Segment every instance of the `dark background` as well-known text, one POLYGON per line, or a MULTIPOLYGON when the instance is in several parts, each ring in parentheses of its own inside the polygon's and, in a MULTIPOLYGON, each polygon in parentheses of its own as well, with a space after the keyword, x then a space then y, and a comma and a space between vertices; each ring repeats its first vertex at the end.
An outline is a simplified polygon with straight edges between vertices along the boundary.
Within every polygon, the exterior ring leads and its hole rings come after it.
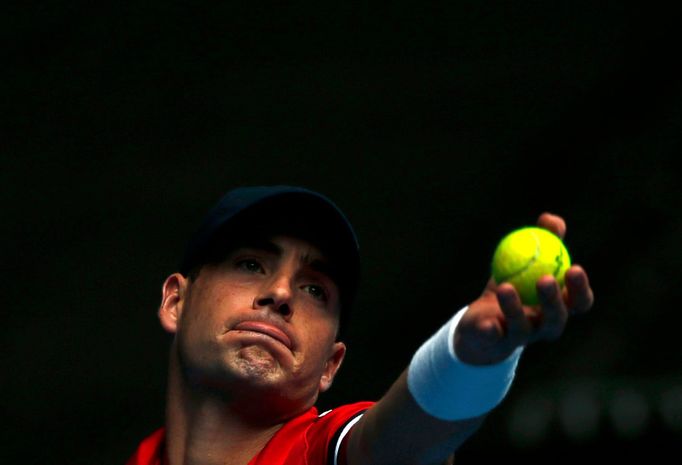
POLYGON ((621 2, 435 2, 427 5, 235 7, 231 2, 141 2, 41 2, 6 8, 1 31, 4 40, 1 157, 3 299, 0 366, 1 463, 123 464, 143 437, 162 424, 168 342, 155 317, 162 282, 175 268, 186 239, 207 209, 229 188, 249 184, 300 184, 327 194, 349 215, 360 237, 365 279, 356 310, 348 357, 333 389, 320 399, 320 408, 381 396, 409 361, 412 351, 455 311, 478 296, 486 281, 494 244, 509 230, 532 222, 546 209, 563 215, 569 224, 566 243, 575 261, 588 269, 597 298, 592 314, 572 321, 560 342, 537 344, 526 351, 510 395, 460 453, 459 464, 499 458, 522 459, 528 463, 565 462, 623 452, 627 460, 679 451, 682 440, 682 350, 680 346, 680 173, 672 166, 680 146, 682 83, 678 69, 680 32, 678 12, 651 2, 635 6, 621 2))

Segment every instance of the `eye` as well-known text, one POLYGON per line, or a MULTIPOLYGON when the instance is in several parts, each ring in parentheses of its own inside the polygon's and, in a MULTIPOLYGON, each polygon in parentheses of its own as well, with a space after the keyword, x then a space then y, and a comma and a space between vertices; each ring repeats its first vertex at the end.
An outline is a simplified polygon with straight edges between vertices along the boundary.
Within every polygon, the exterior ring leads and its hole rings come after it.
POLYGON ((265 271, 258 261, 254 259, 243 259, 236 262, 236 267, 245 271, 253 273, 261 273, 265 271))
POLYGON ((316 299, 327 302, 328 298, 327 293, 323 287, 317 285, 312 284, 304 286, 305 290, 316 299))

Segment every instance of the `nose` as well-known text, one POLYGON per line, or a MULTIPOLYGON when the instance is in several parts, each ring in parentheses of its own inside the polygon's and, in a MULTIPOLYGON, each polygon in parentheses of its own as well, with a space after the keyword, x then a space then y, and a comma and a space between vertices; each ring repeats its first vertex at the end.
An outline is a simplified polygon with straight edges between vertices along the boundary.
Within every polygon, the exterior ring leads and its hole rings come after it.
POLYGON ((257 309, 267 307, 279 314, 287 320, 291 318, 293 311, 291 305, 291 301, 293 292, 290 279, 286 276, 275 276, 273 279, 265 284, 263 290, 255 297, 252 308, 257 309))

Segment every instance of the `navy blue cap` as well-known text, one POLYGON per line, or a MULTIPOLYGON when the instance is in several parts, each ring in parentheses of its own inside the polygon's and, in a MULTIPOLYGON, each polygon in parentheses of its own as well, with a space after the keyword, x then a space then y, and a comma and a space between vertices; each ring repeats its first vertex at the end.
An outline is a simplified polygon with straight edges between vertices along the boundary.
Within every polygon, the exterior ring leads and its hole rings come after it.
POLYGON ((320 193, 301 187, 278 185, 264 186, 240 187, 227 192, 207 214, 189 241, 180 265, 179 271, 186 276, 194 269, 215 259, 216 250, 223 250, 236 240, 254 234, 264 235, 286 233, 308 240, 322 249, 337 269, 342 308, 341 327, 345 326, 351 304, 357 291, 360 270, 359 243, 350 222, 334 202, 320 193))

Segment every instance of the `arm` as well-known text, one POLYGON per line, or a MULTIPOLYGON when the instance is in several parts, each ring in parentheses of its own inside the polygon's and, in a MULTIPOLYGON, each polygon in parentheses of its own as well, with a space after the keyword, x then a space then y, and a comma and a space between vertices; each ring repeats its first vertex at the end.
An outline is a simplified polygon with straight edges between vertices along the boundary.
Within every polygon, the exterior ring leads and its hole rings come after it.
MULTIPOLYGON (((495 365, 507 359, 518 347, 527 345, 539 340, 554 340, 560 336, 570 315, 587 311, 593 304, 593 296, 585 271, 579 266, 573 266, 566 272, 566 286, 562 293, 554 277, 546 276, 538 281, 542 304, 536 307, 523 306, 515 289, 509 284, 496 285, 491 279, 480 297, 471 304, 457 326, 452 343, 457 357, 467 365, 495 365)), ((385 395, 355 426, 350 435, 347 453, 348 465, 407 464, 444 463, 453 452, 481 426, 486 413, 472 418, 459 418, 455 420, 443 420, 429 414, 418 404, 408 388, 406 369, 385 395)), ((565 223, 560 217, 545 213, 538 219, 538 225, 554 232, 562 238, 565 232, 565 223)))

